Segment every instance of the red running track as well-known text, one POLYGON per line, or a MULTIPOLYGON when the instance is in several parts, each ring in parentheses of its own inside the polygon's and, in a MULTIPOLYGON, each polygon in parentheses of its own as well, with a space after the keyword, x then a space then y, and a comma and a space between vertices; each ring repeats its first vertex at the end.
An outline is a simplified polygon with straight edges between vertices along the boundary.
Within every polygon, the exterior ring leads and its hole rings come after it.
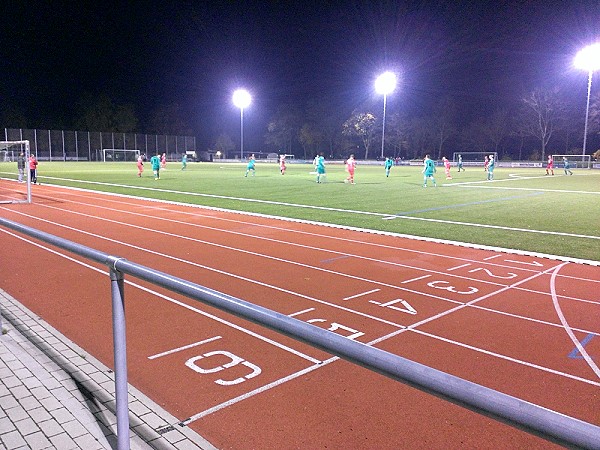
MULTIPOLYGON (((272 309, 463 378, 600 426, 600 320, 600 268, 595 266, 267 218, 47 186, 35 186, 33 205, 0 205, 0 216, 189 280, 272 309)), ((189 299, 127 277, 126 300, 129 382, 219 448, 551 448, 551 443, 389 379, 189 299)), ((0 286, 109 367, 113 367, 110 292, 106 268, 0 229, 0 286)))

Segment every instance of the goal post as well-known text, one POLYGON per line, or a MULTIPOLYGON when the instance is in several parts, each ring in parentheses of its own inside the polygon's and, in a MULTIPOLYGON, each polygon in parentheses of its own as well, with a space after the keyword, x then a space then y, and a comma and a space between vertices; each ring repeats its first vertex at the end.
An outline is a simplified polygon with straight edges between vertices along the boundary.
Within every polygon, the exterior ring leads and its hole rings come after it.
POLYGON ((103 162, 136 162, 140 154, 140 150, 134 149, 102 149, 103 162))
POLYGON ((480 164, 483 165, 486 157, 490 158, 490 155, 493 155, 495 161, 498 161, 498 156, 497 152, 454 152, 453 154, 452 161, 457 164, 461 155, 463 164, 468 165, 476 165, 480 164))
POLYGON ((31 174, 29 168, 30 148, 29 141, 26 140, 22 141, 0 141, 0 203, 4 204, 11 203, 31 203, 31 174))
POLYGON ((579 155, 553 154, 552 156, 555 168, 565 168, 565 162, 568 162, 569 168, 578 168, 591 169, 591 155, 579 155))

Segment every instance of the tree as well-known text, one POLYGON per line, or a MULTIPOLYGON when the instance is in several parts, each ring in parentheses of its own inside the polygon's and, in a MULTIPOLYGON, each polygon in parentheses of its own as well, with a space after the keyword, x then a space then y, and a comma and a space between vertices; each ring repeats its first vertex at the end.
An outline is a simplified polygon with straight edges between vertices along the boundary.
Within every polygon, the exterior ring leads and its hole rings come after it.
POLYGON ((282 151, 287 154, 293 154, 293 141, 297 138, 301 123, 300 119, 301 115, 299 111, 296 107, 289 105, 285 105, 278 109, 276 114, 269 122, 267 128, 267 132, 265 136, 265 144, 274 146, 276 151, 282 151))
POLYGON ((344 122, 342 133, 347 136, 358 137, 361 141, 364 147, 365 151, 364 159, 368 159, 369 150, 375 138, 375 132, 377 128, 375 116, 369 112, 362 112, 354 111, 349 119, 344 122))
POLYGON ((229 153, 235 150, 235 145, 233 141, 230 136, 222 132, 217 138, 213 148, 214 151, 220 151, 223 157, 227 157, 229 153))
POLYGON ((313 123, 305 123, 299 131, 298 135, 298 139, 303 148, 304 157, 305 161, 307 159, 308 149, 312 148, 314 153, 318 147, 324 140, 324 136, 317 128, 313 123))
POLYGON ((527 134, 536 138, 541 142, 541 160, 545 159, 546 148, 548 143, 554 132, 561 117, 563 109, 556 90, 536 89, 522 98, 522 102, 524 106, 524 126, 527 134))
POLYGON ((77 107, 78 113, 78 118, 75 123, 76 128, 83 130, 113 132, 131 132, 136 130, 138 121, 132 104, 126 104, 116 105, 107 95, 101 95, 96 98, 89 94, 84 94, 77 107))
POLYGON ((484 134, 491 143, 493 147, 493 151, 498 153, 501 142, 509 135, 509 115, 507 110, 503 109, 496 109, 486 121, 484 129, 484 134))
POLYGON ((447 140, 458 133, 455 125, 457 113, 455 103, 448 97, 443 97, 435 107, 431 121, 432 134, 435 138, 438 151, 438 159, 442 157, 443 147, 447 140))
POLYGON ((419 117, 413 117, 408 123, 408 129, 407 138, 408 142, 409 156, 413 158, 421 158, 428 153, 433 141, 431 128, 425 118, 419 117))
POLYGON ((19 107, 3 105, 2 109, 0 113, 0 119, 3 127, 10 128, 27 128, 27 121, 24 110, 19 107))
POLYGON ((174 135, 191 135, 192 133, 182 109, 178 103, 171 103, 166 105, 162 105, 153 110, 150 116, 149 126, 150 131, 157 134, 174 135))
POLYGON ((408 140, 409 124, 405 117, 404 117, 398 113, 393 113, 388 119, 386 125, 386 139, 390 145, 391 144, 394 149, 393 156, 402 156, 402 149, 408 150, 408 140))

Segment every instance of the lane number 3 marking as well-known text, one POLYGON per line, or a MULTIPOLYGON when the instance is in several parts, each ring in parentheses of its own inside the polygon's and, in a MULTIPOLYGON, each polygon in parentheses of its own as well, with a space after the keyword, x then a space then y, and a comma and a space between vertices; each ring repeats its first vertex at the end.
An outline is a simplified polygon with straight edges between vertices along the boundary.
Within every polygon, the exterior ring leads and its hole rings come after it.
POLYGON ((463 295, 470 295, 478 292, 478 288, 468 286, 469 291, 459 291, 447 281, 432 281, 426 284, 433 288, 446 290, 455 293, 463 295))

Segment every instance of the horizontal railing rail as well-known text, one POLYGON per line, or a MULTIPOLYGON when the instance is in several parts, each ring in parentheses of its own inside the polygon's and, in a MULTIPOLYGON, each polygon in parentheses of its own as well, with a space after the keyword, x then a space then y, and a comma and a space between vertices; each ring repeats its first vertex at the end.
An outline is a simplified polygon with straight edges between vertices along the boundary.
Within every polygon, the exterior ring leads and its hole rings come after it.
POLYGON ((7 219, 0 218, 0 225, 109 267, 112 290, 113 312, 113 324, 118 445, 120 450, 128 448, 129 434, 127 395, 127 381, 123 273, 162 287, 275 331, 381 374, 523 430, 562 445, 590 449, 600 449, 600 427, 463 379, 385 351, 347 338, 332 332, 274 311, 122 258, 105 253, 7 219))

